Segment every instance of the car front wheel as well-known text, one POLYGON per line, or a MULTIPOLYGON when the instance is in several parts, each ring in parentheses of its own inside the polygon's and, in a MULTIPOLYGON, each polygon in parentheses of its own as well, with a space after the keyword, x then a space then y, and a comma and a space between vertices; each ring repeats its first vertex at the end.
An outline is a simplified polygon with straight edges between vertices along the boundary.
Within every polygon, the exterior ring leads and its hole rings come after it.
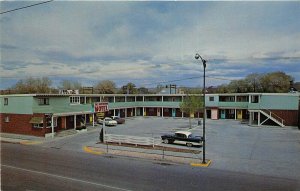
POLYGON ((192 147, 194 145, 191 143, 187 143, 185 144, 189 147, 192 147))
POLYGON ((163 143, 168 144, 169 142, 169 140, 168 139, 164 139, 163 142, 163 143))

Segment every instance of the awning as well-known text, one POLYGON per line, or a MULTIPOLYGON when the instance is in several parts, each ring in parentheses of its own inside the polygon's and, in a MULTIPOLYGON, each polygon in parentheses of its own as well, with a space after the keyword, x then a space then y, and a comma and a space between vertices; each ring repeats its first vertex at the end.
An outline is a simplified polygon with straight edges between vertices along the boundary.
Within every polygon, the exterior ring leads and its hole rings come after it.
POLYGON ((30 121, 30 123, 35 124, 42 124, 43 122, 43 117, 32 117, 30 121))

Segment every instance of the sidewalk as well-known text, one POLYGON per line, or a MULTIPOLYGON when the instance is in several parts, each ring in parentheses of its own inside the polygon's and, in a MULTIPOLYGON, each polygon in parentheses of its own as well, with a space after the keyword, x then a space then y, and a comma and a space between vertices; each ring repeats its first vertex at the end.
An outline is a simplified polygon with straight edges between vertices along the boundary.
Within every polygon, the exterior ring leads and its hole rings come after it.
POLYGON ((44 142, 46 139, 43 137, 39 137, 27 135, 14 134, 8 133, 0 133, 0 141, 3 142, 8 142, 18 144, 35 144, 44 142))
POLYGON ((18 134, 8 133, 0 133, 0 141, 2 142, 19 143, 26 141, 37 142, 41 143, 46 142, 52 142, 58 140, 63 139, 66 137, 74 136, 79 135, 79 134, 88 132, 100 130, 96 127, 92 127, 94 126, 90 125, 88 126, 87 127, 87 131, 83 132, 78 132, 74 134, 62 136, 60 137, 56 136, 53 138, 48 138, 35 136, 18 134))

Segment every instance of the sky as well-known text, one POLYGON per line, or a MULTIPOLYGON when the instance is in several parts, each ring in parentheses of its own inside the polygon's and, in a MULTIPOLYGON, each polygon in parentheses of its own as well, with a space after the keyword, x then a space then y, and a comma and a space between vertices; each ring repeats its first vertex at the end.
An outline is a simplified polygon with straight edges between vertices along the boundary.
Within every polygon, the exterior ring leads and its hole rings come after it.
MULTIPOLYGON (((203 83, 203 67, 201 61, 195 59, 195 54, 199 53, 207 62, 206 73, 206 86, 214 86, 228 83, 232 80, 241 79, 252 73, 264 73, 282 71, 294 78, 297 83, 300 79, 300 1, 283 2, 204 2, 156 1, 146 2, 132 1, 128 2, 78 1, 54 1, 48 3, 0 15, 1 34, 0 43, 1 53, 0 76, 0 89, 5 89, 14 85, 17 81, 30 77, 47 77, 51 79, 54 86, 58 86, 62 80, 69 80, 79 82, 85 86, 92 86, 103 80, 110 80, 115 82, 118 88, 132 81, 137 87, 154 87, 158 85, 175 84, 179 86, 201 87, 203 83)), ((1 12, 33 4, 38 2, 14 1, 0 1, 1 12)))

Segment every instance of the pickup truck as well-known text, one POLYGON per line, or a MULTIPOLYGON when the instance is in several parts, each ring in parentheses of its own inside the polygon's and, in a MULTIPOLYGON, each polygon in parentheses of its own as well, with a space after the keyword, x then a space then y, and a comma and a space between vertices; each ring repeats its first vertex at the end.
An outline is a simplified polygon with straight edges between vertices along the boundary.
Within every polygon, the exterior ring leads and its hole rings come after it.
POLYGON ((163 143, 170 144, 170 143, 183 144, 189 147, 195 146, 199 146, 198 147, 202 145, 203 139, 201 136, 196 136, 191 133, 192 132, 184 131, 178 131, 173 134, 170 134, 162 135, 161 138, 163 142, 163 143))

